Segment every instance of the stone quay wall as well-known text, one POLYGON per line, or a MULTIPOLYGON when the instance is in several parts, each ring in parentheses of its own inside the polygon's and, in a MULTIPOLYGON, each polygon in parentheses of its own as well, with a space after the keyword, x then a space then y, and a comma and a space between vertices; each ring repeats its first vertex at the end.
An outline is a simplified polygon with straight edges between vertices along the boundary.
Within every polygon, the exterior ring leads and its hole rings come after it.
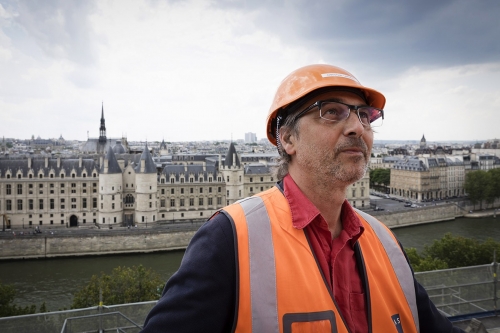
POLYGON ((374 212, 370 213, 390 228, 404 227, 421 224, 451 220, 465 215, 467 208, 460 208, 456 205, 452 203, 447 204, 442 204, 434 206, 421 207, 403 211, 391 212, 374 212))
POLYGON ((174 232, 154 231, 146 233, 121 233, 105 232, 96 234, 78 235, 50 235, 42 234, 30 236, 0 238, 0 259, 22 259, 45 258, 73 256, 103 255, 129 253, 140 253, 171 250, 185 249, 196 231, 174 232))

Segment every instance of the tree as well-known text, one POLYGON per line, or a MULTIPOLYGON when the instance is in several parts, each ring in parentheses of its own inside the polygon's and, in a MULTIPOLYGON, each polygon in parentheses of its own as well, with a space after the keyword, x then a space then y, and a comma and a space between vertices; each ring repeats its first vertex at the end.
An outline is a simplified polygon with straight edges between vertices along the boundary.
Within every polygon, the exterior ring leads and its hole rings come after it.
POLYGON ((115 267, 110 275, 102 273, 100 276, 93 275, 88 284, 75 293, 71 308, 83 308, 99 305, 99 294, 102 289, 102 295, 103 303, 107 305, 120 304, 155 300, 160 297, 164 284, 157 273, 151 269, 147 269, 141 265, 129 267, 115 267))
POLYGON ((31 314, 36 312, 36 306, 34 305, 23 307, 18 306, 14 304, 12 304, 16 295, 16 291, 14 287, 9 285, 3 285, 0 281, 0 317, 15 316, 20 315, 31 314))
POLYGON ((374 187, 379 186, 386 187, 390 185, 390 169, 386 169, 378 168, 379 169, 370 170, 370 185, 374 187))
POLYGON ((490 184, 490 175, 486 171, 480 170, 472 171, 467 174, 465 178, 464 189, 468 194, 470 199, 474 205, 478 202, 480 203, 480 209, 482 209, 482 200, 489 199, 490 195, 487 193, 492 191, 490 184))
POLYGON ((415 248, 411 248, 405 249, 410 262, 415 272, 440 269, 461 267, 488 264, 493 261, 493 252, 500 253, 500 244, 491 239, 481 242, 477 240, 458 236, 454 236, 450 233, 446 233, 441 239, 434 241, 432 245, 425 246, 421 256, 415 248))

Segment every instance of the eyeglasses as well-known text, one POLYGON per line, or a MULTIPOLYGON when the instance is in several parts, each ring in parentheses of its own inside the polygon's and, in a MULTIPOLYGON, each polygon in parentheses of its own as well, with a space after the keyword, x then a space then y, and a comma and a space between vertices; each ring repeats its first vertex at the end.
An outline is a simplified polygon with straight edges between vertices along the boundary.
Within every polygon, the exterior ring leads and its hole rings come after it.
POLYGON ((382 125, 384 117, 384 110, 368 106, 359 106, 351 105, 336 101, 318 101, 313 104, 295 116, 295 120, 297 120, 315 107, 318 107, 320 112, 320 117, 325 120, 333 122, 340 122, 347 119, 352 111, 356 113, 362 125, 366 127, 378 127, 382 125))

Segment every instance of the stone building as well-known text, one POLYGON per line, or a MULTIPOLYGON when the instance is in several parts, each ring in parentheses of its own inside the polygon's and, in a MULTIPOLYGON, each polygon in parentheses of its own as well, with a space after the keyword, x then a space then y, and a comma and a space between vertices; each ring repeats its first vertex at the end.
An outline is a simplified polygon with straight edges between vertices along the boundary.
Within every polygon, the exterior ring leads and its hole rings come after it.
POLYGON ((465 167, 463 159, 459 156, 448 156, 442 155, 440 156, 426 157, 408 156, 395 163, 391 169, 390 190, 391 195, 402 197, 410 200, 423 201, 434 199, 442 199, 454 196, 461 196, 465 195, 463 186, 465 177, 465 167))
MULTIPOLYGON (((140 155, 125 153, 120 141, 113 146, 108 144, 105 154, 85 155, 71 158, 32 156, 0 157, 0 216, 5 216, 8 226, 22 227, 39 226, 83 227, 91 225, 102 227, 114 226, 141 225, 158 222, 167 223, 199 219, 206 220, 219 209, 240 199, 271 188, 277 183, 273 171, 275 154, 238 154, 232 142, 224 158, 221 154, 181 154, 153 157, 147 144, 140 155)), ((352 205, 361 209, 369 208, 369 177, 367 172, 365 177, 348 188, 347 198, 352 205)))

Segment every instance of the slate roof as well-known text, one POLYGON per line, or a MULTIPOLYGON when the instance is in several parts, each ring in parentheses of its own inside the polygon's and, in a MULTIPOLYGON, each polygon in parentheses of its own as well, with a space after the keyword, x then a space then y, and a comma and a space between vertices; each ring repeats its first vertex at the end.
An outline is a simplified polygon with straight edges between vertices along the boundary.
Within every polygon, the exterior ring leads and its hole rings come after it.
POLYGON ((147 144, 146 145, 141 155, 140 160, 139 162, 135 168, 136 173, 147 173, 145 174, 151 173, 155 173, 157 172, 156 167, 156 163, 154 162, 150 152, 149 151, 147 144), (144 161, 144 170, 141 170, 141 166, 143 159, 144 161))
POLYGON ((104 165, 101 166, 100 172, 102 173, 111 174, 122 173, 122 171, 119 165, 115 155, 111 146, 109 146, 107 152, 107 153, 104 159, 108 161, 108 168, 107 172, 104 172, 104 165))
POLYGON ((255 164, 250 164, 245 167, 245 174, 269 174, 271 171, 271 167, 265 165, 260 163, 253 163, 255 164))
POLYGON ((38 158, 34 157, 32 160, 31 168, 28 168, 28 158, 16 159, 0 159, 0 177, 4 178, 8 170, 11 170, 14 179, 20 169, 23 178, 27 178, 29 170, 32 168, 35 179, 40 174, 42 174, 44 178, 49 176, 52 169, 55 178, 59 176, 63 170, 66 177, 70 177, 73 170, 76 177, 81 177, 83 172, 86 171, 87 175, 91 176, 92 172, 96 171, 100 168, 93 158, 82 158, 82 167, 79 166, 79 158, 60 158, 60 167, 57 167, 57 158, 48 158, 48 166, 45 168, 45 158, 38 158))
POLYGON ((203 171, 203 165, 166 165, 162 171, 162 175, 163 173, 168 181, 173 175, 175 179, 178 182, 183 174, 185 180, 187 180, 190 175, 194 176, 194 180, 197 182, 202 175, 205 182, 209 177, 213 177, 215 181, 217 174, 217 169, 215 164, 207 164, 205 167, 205 171, 203 171))
POLYGON ((224 166, 228 166, 229 167, 233 165, 233 163, 238 167, 240 167, 240 163, 238 155, 236 152, 236 150, 233 142, 231 142, 230 146, 224 161, 223 164, 224 166), (235 160, 233 161, 233 157, 235 160))
POLYGON ((415 157, 406 157, 394 163, 393 168, 400 170, 417 171, 424 171, 428 170, 424 163, 422 161, 415 157))
POLYGON ((122 154, 126 153, 125 147, 123 146, 121 141, 119 140, 117 140, 115 146, 113 148, 113 152, 116 154, 122 154))

